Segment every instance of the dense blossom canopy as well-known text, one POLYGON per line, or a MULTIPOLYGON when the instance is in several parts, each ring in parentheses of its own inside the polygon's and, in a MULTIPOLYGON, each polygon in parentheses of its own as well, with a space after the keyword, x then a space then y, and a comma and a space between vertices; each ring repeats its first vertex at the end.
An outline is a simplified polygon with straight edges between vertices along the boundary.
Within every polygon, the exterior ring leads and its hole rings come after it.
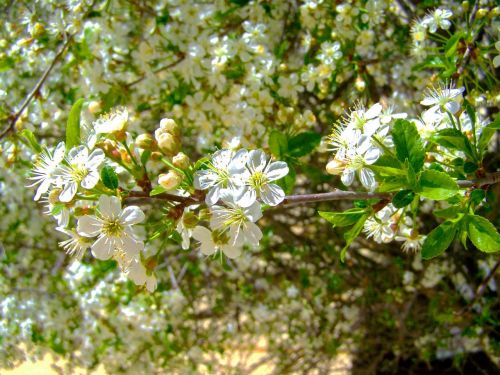
POLYGON ((472 352, 495 358, 499 357, 497 285, 495 281, 500 245, 498 128, 499 7, 492 1, 430 1, 222 0, 206 1, 42 0, 38 1, 6 1, 0 8, 0 329, 0 367, 11 367, 49 352, 63 358, 68 371, 103 366, 108 373, 250 373, 256 369, 278 373, 329 373, 346 353, 353 371, 391 373, 448 358, 462 368, 472 352), (266 353, 250 361, 246 355, 263 345, 266 353))

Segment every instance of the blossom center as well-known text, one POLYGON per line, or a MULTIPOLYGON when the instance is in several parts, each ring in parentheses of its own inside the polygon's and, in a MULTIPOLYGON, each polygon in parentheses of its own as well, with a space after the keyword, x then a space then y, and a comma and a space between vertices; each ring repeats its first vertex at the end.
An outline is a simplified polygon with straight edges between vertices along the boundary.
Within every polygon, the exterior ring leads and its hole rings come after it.
POLYGON ((256 171, 250 176, 249 181, 249 185, 253 187, 256 191, 260 191, 261 190, 263 186, 267 184, 268 180, 267 176, 262 172, 260 171, 256 171))
POLYGON ((76 182, 81 182, 88 174, 88 170, 85 166, 79 165, 72 165, 71 176, 72 180, 76 182))
POLYGON ((109 236, 119 237, 123 231, 123 227, 118 218, 113 220, 110 220, 105 222, 102 228, 102 232, 106 235, 109 236))

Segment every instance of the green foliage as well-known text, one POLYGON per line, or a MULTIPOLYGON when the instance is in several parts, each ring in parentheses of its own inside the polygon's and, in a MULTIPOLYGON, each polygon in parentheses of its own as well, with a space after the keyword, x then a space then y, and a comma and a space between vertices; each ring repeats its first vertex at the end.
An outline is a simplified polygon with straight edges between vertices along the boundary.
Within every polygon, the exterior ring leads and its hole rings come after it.
POLYGON ((269 135, 269 141, 268 139, 269 148, 271 152, 277 159, 282 160, 288 151, 288 140, 286 135, 281 132, 276 130, 272 130, 269 135))
POLYGON ((80 144, 81 141, 80 136, 80 120, 81 110, 84 103, 84 99, 78 99, 73 105, 69 113, 68 119, 66 127, 66 150, 69 150, 74 147, 80 144))
POLYGON ((468 214, 466 217, 466 221, 467 229, 469 237, 474 245, 480 250, 484 252, 495 252, 500 251, 500 235, 495 228, 492 223, 482 216, 468 214))
POLYGON ((315 132, 310 131, 306 132, 300 133, 292 137, 288 141, 288 151, 290 156, 297 157, 301 157, 306 155, 312 152, 320 143, 321 139, 321 135, 315 132))
POLYGON ((412 190, 406 189, 402 190, 395 194, 392 201, 393 205, 397 208, 401 208, 406 206, 412 202, 415 196, 415 194, 412 190))
POLYGON ((438 131, 433 137, 433 140, 438 144, 452 150, 458 150, 464 152, 469 159, 473 160, 477 160, 474 149, 469 140, 462 132, 456 129, 449 128, 438 131))
POLYGON ((414 171, 419 172, 423 166, 425 157, 425 153, 422 140, 414 124, 406 120, 398 119, 395 124, 391 132, 396 150, 396 154, 399 161, 403 163, 408 160, 414 171))
POLYGON ((440 255, 449 247, 455 237, 457 230, 457 226, 455 222, 449 221, 445 221, 437 227, 432 230, 427 236, 423 244, 421 252, 422 258, 428 260, 440 255))
POLYGON ((29 143, 32 149, 39 153, 42 151, 42 147, 39 144, 34 135, 31 131, 27 129, 23 129, 19 134, 20 136, 25 138, 29 143))
POLYGON ((337 226, 340 227, 349 226, 354 224, 363 217, 366 213, 366 209, 362 208, 353 208, 347 210, 343 212, 330 212, 318 211, 319 215, 329 222, 335 227, 337 226))
POLYGON ((419 181, 419 189, 418 193, 423 197, 430 199, 437 200, 444 200, 449 198, 455 195, 458 191, 458 185, 450 176, 445 173, 434 170, 426 170, 421 173, 419 181))
POLYGON ((101 171, 100 174, 101 180, 106 187, 110 189, 114 189, 118 188, 119 183, 117 174, 111 166, 104 166, 101 171))

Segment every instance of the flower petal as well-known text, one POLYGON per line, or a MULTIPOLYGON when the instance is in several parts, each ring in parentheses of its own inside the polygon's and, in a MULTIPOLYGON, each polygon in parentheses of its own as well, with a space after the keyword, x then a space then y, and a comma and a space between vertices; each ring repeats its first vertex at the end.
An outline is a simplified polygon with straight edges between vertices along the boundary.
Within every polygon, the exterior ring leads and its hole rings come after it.
POLYGON ((372 192, 375 188, 377 184, 375 179, 374 172, 366 168, 362 168, 360 172, 360 180, 363 185, 364 186, 372 192))
POLYGON ((100 149, 95 149, 90 155, 87 162, 86 161, 86 166, 90 169, 97 169, 104 160, 105 156, 104 152, 100 149))
POLYGON ((257 197, 256 192, 252 187, 246 186, 244 188, 239 190, 236 194, 236 202, 239 206, 244 207, 248 207, 252 205, 256 200, 257 197))
POLYGON ((267 163, 267 157, 265 153, 261 150, 253 150, 249 152, 247 164, 252 171, 263 171, 267 163))
POLYGON ((78 218, 77 228, 77 232, 82 236, 89 237, 93 237, 99 234, 102 228, 102 223, 94 216, 86 215, 78 218))
POLYGON ((341 179, 342 183, 347 186, 351 185, 354 179, 355 174, 355 170, 354 170, 350 168, 346 168, 342 174, 341 179))
POLYGON ((145 216, 142 210, 137 206, 127 206, 122 212, 120 216, 121 221, 128 225, 131 225, 136 224, 142 222, 145 218, 145 216))
POLYGON ((272 162, 267 169, 266 174, 267 177, 269 181, 274 181, 279 179, 285 176, 289 173, 289 169, 287 163, 282 161, 275 161, 277 162, 272 162))
POLYGON ((221 247, 221 251, 229 258, 233 259, 236 258, 241 255, 241 247, 237 247, 229 245, 222 245, 221 247))
POLYGON ((115 247, 114 241, 110 238, 106 236, 102 236, 91 246, 91 250, 94 257, 100 260, 107 260, 111 258, 113 254, 115 247))
POLYGON ((284 200, 285 194, 282 188, 275 184, 267 184, 262 187, 261 194, 261 198, 263 202, 271 206, 275 206, 282 202, 284 200))
POLYGON ((260 203, 256 201, 250 206, 244 210, 245 215, 253 222, 255 222, 261 218, 262 216, 262 212, 260 203))
POLYGON ((65 185, 60 195, 59 196, 59 200, 62 202, 70 202, 76 194, 77 190, 77 183, 72 181, 65 185))
POLYGON ((118 197, 114 196, 101 195, 99 199, 99 205, 98 203, 99 210, 102 215, 107 218, 115 218, 119 216, 121 212, 121 203, 118 197))
POLYGON ((95 170, 90 170, 86 177, 81 181, 81 186, 86 189, 91 189, 95 187, 99 180, 99 173, 95 170))

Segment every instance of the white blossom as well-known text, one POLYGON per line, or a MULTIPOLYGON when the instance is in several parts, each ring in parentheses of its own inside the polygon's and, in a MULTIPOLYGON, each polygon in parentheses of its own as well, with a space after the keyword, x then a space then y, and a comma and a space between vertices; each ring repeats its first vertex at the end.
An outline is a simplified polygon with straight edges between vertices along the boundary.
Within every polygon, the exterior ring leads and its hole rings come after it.
POLYGON ((35 164, 31 174, 33 174, 29 179, 35 182, 29 187, 39 185, 34 198, 35 202, 39 200, 42 194, 46 193, 52 184, 56 182, 58 176, 57 172, 61 162, 64 158, 65 150, 65 145, 63 141, 56 146, 54 151, 45 150, 40 154, 39 158, 35 164))
POLYGON ((220 251, 225 255, 230 258, 234 258, 238 257, 241 253, 241 247, 233 245, 229 243, 229 238, 220 231, 216 230, 212 231, 202 226, 197 226, 192 230, 192 235, 194 239, 200 242, 200 249, 203 254, 208 256, 220 251))
POLYGON ((122 210, 119 197, 102 195, 99 199, 96 215, 86 215, 79 218, 77 226, 77 232, 82 236, 92 238, 98 236, 97 240, 92 244, 91 249, 92 253, 97 259, 106 260, 113 257, 119 262, 122 267, 126 269, 131 260, 137 257, 144 248, 144 243, 138 239, 133 230, 132 226, 143 221, 145 217, 141 209, 136 206, 129 206, 122 210))

